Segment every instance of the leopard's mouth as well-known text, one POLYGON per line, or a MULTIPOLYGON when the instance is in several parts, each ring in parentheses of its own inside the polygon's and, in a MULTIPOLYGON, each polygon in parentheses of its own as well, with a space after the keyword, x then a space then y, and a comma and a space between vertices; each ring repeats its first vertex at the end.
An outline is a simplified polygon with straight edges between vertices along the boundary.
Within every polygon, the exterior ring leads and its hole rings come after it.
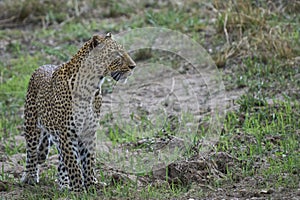
POLYGON ((127 72, 116 71, 111 73, 111 77, 116 81, 121 81, 121 82, 125 81, 126 83, 126 79, 133 73, 131 71, 127 72))
POLYGON ((114 71, 116 72, 111 72, 111 77, 116 81, 118 81, 122 78, 124 73, 119 71, 114 71))

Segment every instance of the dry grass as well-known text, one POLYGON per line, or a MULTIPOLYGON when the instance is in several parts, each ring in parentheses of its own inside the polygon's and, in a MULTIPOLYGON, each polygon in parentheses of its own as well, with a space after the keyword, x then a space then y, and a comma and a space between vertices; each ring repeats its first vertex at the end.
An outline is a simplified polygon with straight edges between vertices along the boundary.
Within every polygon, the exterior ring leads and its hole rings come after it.
POLYGON ((295 26, 288 23, 280 24, 276 23, 278 16, 284 19, 280 21, 285 21, 286 12, 292 12, 291 7, 295 8, 295 13, 299 6, 299 3, 295 1, 290 1, 286 4, 281 4, 277 6, 275 3, 268 3, 261 1, 261 5, 259 6, 252 1, 232 1, 228 2, 218 1, 214 1, 214 8, 218 15, 218 19, 217 32, 224 35, 226 43, 221 51, 215 55, 215 61, 219 67, 224 67, 228 59, 233 57, 237 58, 254 57, 265 63, 268 63, 270 58, 287 59, 291 59, 299 55, 299 50, 296 45, 291 43, 289 39, 291 29, 294 29, 290 26, 295 26))
POLYGON ((37 0, 17 1, 4 0, 0 5, 1 10, 5 11, 0 14, 0 26, 5 27, 14 27, 31 23, 47 23, 60 22, 66 19, 70 14, 75 13, 76 9, 72 3, 67 3, 67 6, 61 6, 61 1, 41 1, 37 0))
MULTIPOLYGON (((134 10, 137 6, 135 1, 128 3, 125 1, 118 1, 114 0, 110 1, 103 1, 87 0, 83 1, 73 0, 65 0, 61 1, 57 0, 49 1, 51 0, 23 0, 19 1, 15 0, 3 0, 0 4, 0 10, 5 12, 0 13, 0 27, 7 28, 22 26, 30 24, 48 26, 52 24, 65 22, 66 21, 70 21, 75 18, 76 19, 81 20, 82 18, 86 19, 91 18, 102 18, 113 17, 126 16, 134 12, 134 10)), ((143 6, 143 2, 139 4, 143 6)))

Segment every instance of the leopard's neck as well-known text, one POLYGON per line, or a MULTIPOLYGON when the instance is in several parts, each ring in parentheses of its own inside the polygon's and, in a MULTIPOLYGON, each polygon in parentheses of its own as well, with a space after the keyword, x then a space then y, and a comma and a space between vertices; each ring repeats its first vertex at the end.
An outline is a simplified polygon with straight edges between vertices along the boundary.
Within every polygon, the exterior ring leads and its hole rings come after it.
POLYGON ((94 48, 93 43, 93 42, 94 41, 90 40, 86 42, 79 50, 70 60, 69 63, 79 63, 83 61, 89 54, 93 49, 94 48))
POLYGON ((77 73, 75 73, 70 77, 69 82, 69 86, 71 89, 73 94, 74 94, 81 99, 85 99, 85 101, 91 102, 96 92, 99 91, 104 80, 105 74, 104 65, 101 61, 101 60, 95 58, 93 54, 91 54, 85 58, 86 59, 81 62, 81 65, 78 69, 77 73), (100 63, 96 62, 100 60, 100 63))
POLYGON ((67 81, 66 83, 74 96, 83 100, 87 101, 91 101, 91 99, 95 94, 96 91, 99 90, 104 79, 104 69, 102 70, 101 66, 105 66, 101 59, 99 59, 99 54, 93 52, 94 47, 93 40, 88 40, 80 49, 68 62, 61 65, 57 71, 55 76, 57 80, 59 79, 63 81, 67 81))
POLYGON ((80 67, 82 67, 83 63, 88 57, 90 53, 93 49, 94 48, 93 45, 92 40, 90 40, 86 42, 71 59, 67 62, 62 65, 61 70, 67 72, 68 78, 69 78, 75 74, 78 73, 80 67))

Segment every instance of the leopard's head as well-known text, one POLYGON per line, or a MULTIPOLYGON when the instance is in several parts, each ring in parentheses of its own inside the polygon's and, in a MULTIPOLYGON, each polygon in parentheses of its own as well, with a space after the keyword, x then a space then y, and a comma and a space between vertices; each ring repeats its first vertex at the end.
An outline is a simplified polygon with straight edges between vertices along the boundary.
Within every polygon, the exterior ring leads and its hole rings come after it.
POLYGON ((105 67, 104 73, 105 77, 107 75, 111 76, 114 80, 118 81, 120 80, 124 81, 132 74, 133 70, 136 66, 136 64, 133 60, 128 54, 125 50, 123 46, 119 44, 114 40, 112 38, 111 33, 109 33, 105 36, 101 36, 97 35, 93 36, 91 45, 94 45, 95 50, 92 50, 95 52, 99 55, 101 55, 101 61, 100 65, 105 67))

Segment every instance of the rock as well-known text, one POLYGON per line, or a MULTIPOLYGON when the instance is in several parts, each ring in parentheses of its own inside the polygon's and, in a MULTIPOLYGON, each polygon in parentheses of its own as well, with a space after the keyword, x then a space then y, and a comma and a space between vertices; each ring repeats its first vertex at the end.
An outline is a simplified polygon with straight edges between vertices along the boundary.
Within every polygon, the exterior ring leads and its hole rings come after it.
POLYGON ((275 190, 271 188, 269 189, 264 189, 259 192, 262 194, 271 194, 275 192, 275 190))

